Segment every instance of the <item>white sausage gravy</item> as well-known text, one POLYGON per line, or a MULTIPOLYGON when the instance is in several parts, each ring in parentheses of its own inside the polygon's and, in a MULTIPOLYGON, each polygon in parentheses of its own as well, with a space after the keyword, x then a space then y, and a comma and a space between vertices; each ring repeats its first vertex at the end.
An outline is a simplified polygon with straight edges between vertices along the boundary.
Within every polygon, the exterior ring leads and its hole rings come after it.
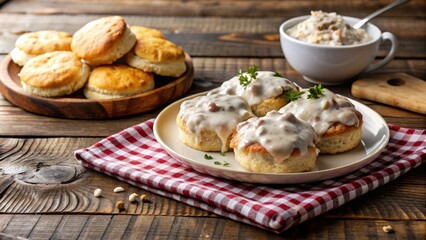
MULTIPOLYGON (((256 79, 251 82, 246 88, 240 84, 238 76, 236 76, 227 81, 223 82, 223 83, 220 87, 209 92, 208 95, 221 93, 219 94, 237 95, 241 97, 247 101, 250 106, 261 103, 263 100, 276 97, 282 94, 286 91, 291 90, 298 91, 299 87, 294 83, 282 77, 275 76, 274 77, 275 73, 271 71, 258 71, 256 79)), ((242 74, 247 75, 247 72, 242 74)))
POLYGON ((344 21, 343 17, 333 12, 332 13, 328 13, 320 11, 311 11, 311 16, 304 21, 286 30, 286 33, 290 36, 294 38, 305 42, 317 44, 333 46, 350 45, 365 43, 371 39, 365 29, 354 29, 344 21))
POLYGON ((254 116, 245 100, 238 96, 219 94, 213 94, 206 96, 200 96, 183 102, 180 107, 179 115, 184 122, 186 122, 186 126, 191 133, 195 134, 198 142, 200 141, 202 130, 207 130, 215 132, 222 142, 222 152, 226 152, 228 150, 227 143, 229 137, 236 128, 238 123, 254 116))
POLYGON ((355 113, 356 110, 353 104, 347 99, 337 95, 327 89, 324 89, 324 93, 319 99, 308 99, 308 98, 306 93, 296 100, 291 102, 279 110, 280 113, 292 113, 297 117, 310 123, 313 127, 319 136, 323 135, 333 124, 339 122, 347 126, 354 126, 358 127, 359 123, 359 119, 355 113))
POLYGON ((279 163, 289 158, 294 150, 296 149, 300 150, 301 155, 307 154, 309 146, 315 147, 314 143, 317 141, 317 136, 314 130, 310 124, 297 118, 292 113, 287 113, 281 114, 276 111, 271 111, 263 117, 257 118, 258 117, 251 118, 239 124, 237 128, 237 132, 239 137, 238 149, 243 149, 257 142, 261 144, 273 157, 275 161, 279 163))

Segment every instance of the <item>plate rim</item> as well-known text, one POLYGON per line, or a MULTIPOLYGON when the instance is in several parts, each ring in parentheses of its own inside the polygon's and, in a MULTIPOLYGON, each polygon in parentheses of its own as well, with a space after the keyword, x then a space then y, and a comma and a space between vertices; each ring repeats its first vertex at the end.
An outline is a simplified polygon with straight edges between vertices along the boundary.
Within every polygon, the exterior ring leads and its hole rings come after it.
MULTIPOLYGON (((156 140, 167 153, 173 157, 175 155, 179 156, 178 161, 183 161, 190 165, 195 171, 200 172, 193 168, 192 164, 211 170, 224 172, 232 174, 242 174, 254 176, 282 177, 301 177, 305 175, 319 175, 328 173, 348 168, 354 165, 362 163, 362 165, 356 168, 332 177, 313 180, 314 181, 324 180, 343 175, 361 168, 370 163, 382 152, 388 143, 390 138, 390 131, 387 123, 382 116, 368 106, 348 97, 343 96, 353 103, 367 109, 369 111, 375 115, 385 128, 385 138, 373 151, 357 161, 340 166, 332 168, 320 170, 316 170, 307 172, 289 173, 261 173, 251 172, 247 170, 244 171, 220 167, 205 165, 199 162, 181 154, 175 151, 163 141, 159 133, 159 122, 162 121, 165 115, 179 104, 186 100, 207 94, 210 91, 205 91, 182 98, 170 104, 159 113, 154 122, 153 130, 156 140), (186 159, 184 161, 180 158, 186 159)), ((222 177, 228 174, 221 174, 221 176, 215 176, 206 171, 201 172, 215 177, 219 177, 231 180, 234 180, 242 182, 261 183, 267 183, 263 181, 251 181, 241 180, 231 177, 222 177)), ((288 183, 305 183, 305 181, 299 181, 293 182, 288 183)), ((287 182, 279 182, 279 184, 287 184, 287 182)), ((271 181, 270 183, 277 184, 278 182, 271 181)), ((313 182, 311 181, 306 181, 307 182, 313 182)), ((341 96, 340 94, 336 94, 341 96)))

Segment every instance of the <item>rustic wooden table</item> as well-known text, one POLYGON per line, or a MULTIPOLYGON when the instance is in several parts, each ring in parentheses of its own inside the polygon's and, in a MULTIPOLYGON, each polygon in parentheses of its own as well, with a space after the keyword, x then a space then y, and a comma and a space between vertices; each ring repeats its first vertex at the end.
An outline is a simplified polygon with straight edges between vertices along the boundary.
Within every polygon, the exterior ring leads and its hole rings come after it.
MULTIPOLYGON (((34 239, 101 239, 245 239, 314 238, 381 239, 386 238, 409 239, 426 239, 426 178, 424 165, 373 191, 339 208, 293 228, 279 235, 221 217, 217 215, 144 191, 97 172, 85 169, 74 159, 73 152, 77 149, 89 146, 107 136, 157 115, 161 109, 125 118, 110 120, 74 120, 46 117, 27 112, 11 104, 0 95, 0 239, 19 237, 34 239), (151 203, 130 205, 125 212, 118 212, 113 205, 122 197, 110 193, 115 186, 124 186, 128 191, 147 195, 151 203), (104 189, 104 198, 99 202, 93 195, 93 190, 98 187, 104 189), (382 227, 389 224, 395 229, 394 233, 384 233, 382 227)), ((88 21, 107 15, 123 15, 129 24, 158 28, 171 40, 182 46, 194 58, 195 80, 189 94, 211 89, 234 75, 240 69, 256 63, 262 69, 282 72, 287 77, 305 87, 310 86, 291 68, 283 57, 279 42, 278 27, 286 18, 308 14, 311 9, 337 12, 342 15, 362 17, 392 1, 331 1, 272 1, 211 1, 123 0, 119 1, 85 0, 48 0, 44 1, 26 0, 0 0, 0 58, 2 59, 11 51, 18 36, 24 32, 51 29, 68 31, 72 33, 88 21)), ((413 0, 371 21, 385 31, 393 32, 398 38, 400 47, 395 59, 383 68, 365 76, 378 74, 403 72, 426 80, 426 2, 422 0, 413 0)), ((426 129, 426 116, 373 102, 361 101, 382 115, 388 123, 414 128, 426 129)), ((351 97, 349 84, 329 88, 335 92, 351 97)), ((386 53, 384 48, 380 53, 380 58, 386 53)))

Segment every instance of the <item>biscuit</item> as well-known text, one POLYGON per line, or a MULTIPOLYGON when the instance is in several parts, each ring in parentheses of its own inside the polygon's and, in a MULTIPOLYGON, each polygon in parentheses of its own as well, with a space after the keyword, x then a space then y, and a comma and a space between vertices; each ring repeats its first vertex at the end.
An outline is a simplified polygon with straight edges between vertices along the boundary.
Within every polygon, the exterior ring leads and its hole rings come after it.
POLYGON ((243 73, 236 76, 227 81, 223 82, 220 87, 209 92, 208 94, 218 94, 216 93, 224 94, 237 95, 245 99, 249 104, 254 114, 259 117, 266 115, 269 111, 275 110, 277 111, 287 104, 288 102, 285 97, 285 93, 288 91, 299 91, 300 87, 296 84, 281 76, 277 76, 275 72, 267 71, 256 71, 257 75, 255 79, 252 79, 247 73, 243 73), (247 86, 241 84, 240 79, 242 75, 252 80, 247 86))
POLYGON ((137 39, 145 38, 148 37, 152 37, 166 39, 165 37, 159 30, 151 28, 140 26, 131 26, 130 28, 131 30, 135 35, 137 39))
POLYGON ((133 50, 126 55, 125 60, 130 65, 148 72, 153 72, 159 75, 177 77, 181 75, 186 71, 185 54, 182 48, 175 44, 165 39, 157 38, 142 38, 137 41, 133 50))
POLYGON ((356 126, 347 126, 341 123, 336 123, 331 126, 321 137, 320 141, 318 142, 317 147, 321 153, 325 153, 334 154, 348 151, 355 148, 361 143, 362 135, 362 127, 363 123, 362 116, 357 110, 355 113, 359 120, 359 124, 356 126))
POLYGON ((93 69, 89 77, 89 79, 84 89, 84 95, 89 99, 108 99, 128 97, 151 90, 153 89, 155 84, 153 74, 122 64, 118 65, 106 65, 97 67, 93 69))
POLYGON ((71 51, 56 51, 43 54, 33 58, 26 63, 19 74, 24 91, 34 95, 45 97, 56 97, 71 94, 84 86, 90 73, 90 68, 84 63, 71 51))
POLYGON ((39 31, 37 32, 32 32, 21 35, 17 40, 15 44, 15 48, 11 52, 11 57, 14 62, 19 65, 22 66, 29 60, 34 57, 48 52, 57 51, 70 51, 71 47, 72 35, 68 33, 64 32, 56 31, 39 31))
POLYGON ((320 140, 317 145, 321 153, 328 153, 333 154, 347 151, 352 149, 360 144, 362 135, 362 126, 363 122, 361 113, 355 109, 354 105, 346 98, 335 94, 328 89, 324 89, 324 93, 317 98, 309 98, 308 90, 305 90, 305 94, 295 101, 291 102, 278 111, 282 113, 288 112, 292 113, 297 117, 310 123, 313 127, 320 138, 320 140))
POLYGON ((264 116, 259 118, 255 117, 239 124, 231 140, 230 147, 234 148, 235 159, 242 167, 250 171, 260 173, 292 173, 308 171, 312 171, 315 167, 317 152, 315 145, 318 137, 310 124, 295 117, 290 113, 280 114, 275 111, 271 111, 264 116))
POLYGON ((284 94, 280 94, 279 96, 268 98, 261 101, 260 103, 252 105, 251 108, 254 114, 259 117, 264 116, 269 112, 274 110, 278 110, 285 106, 288 102, 284 96, 284 94))
POLYGON ((99 65, 110 64, 117 60, 132 49, 136 41, 136 37, 127 26, 124 18, 117 16, 110 16, 91 21, 78 30, 74 35, 71 45, 72 50, 82 59, 87 63, 94 66, 99 65))
POLYGON ((179 131, 179 137, 182 142, 191 147, 203 151, 219 151, 224 152, 228 151, 230 138, 238 123, 254 116, 251 112, 249 107, 242 97, 229 95, 215 94, 217 95, 202 96, 187 100, 182 103, 176 121, 179 131))

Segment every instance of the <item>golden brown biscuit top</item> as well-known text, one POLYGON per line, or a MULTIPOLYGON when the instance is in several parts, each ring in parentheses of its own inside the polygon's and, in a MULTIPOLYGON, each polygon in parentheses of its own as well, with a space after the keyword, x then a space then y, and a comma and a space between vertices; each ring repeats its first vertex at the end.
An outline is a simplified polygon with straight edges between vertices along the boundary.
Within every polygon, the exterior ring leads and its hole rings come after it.
POLYGON ((131 26, 130 28, 133 33, 135 34, 137 39, 139 39, 147 37, 153 37, 165 39, 165 37, 159 30, 151 28, 149 28, 141 26, 131 26))
POLYGON ((77 56, 72 51, 56 51, 43 54, 33 58, 26 63, 19 74, 21 80, 28 85, 34 87, 45 89, 55 88, 64 86, 74 81, 79 80, 83 66, 83 64, 77 56))
POLYGON ((323 137, 330 137, 343 134, 344 133, 352 130, 355 129, 361 128, 363 123, 363 118, 362 114, 358 111, 354 109, 353 111, 358 119, 359 123, 358 126, 348 126, 342 123, 338 122, 337 122, 330 126, 327 130, 322 136, 323 137))
POLYGON ((32 32, 21 35, 16 41, 15 46, 20 50, 27 54, 34 55, 39 55, 47 52, 58 51, 70 51, 71 47, 72 35, 68 33, 64 32, 56 31, 39 31, 37 32, 32 32))
POLYGON ((81 28, 74 34, 71 47, 74 52, 80 57, 84 59, 88 59, 95 58, 103 54, 116 48, 122 41, 126 31, 127 27, 125 20, 119 16, 111 16, 94 20, 88 23, 81 28))
POLYGON ((155 38, 144 38, 138 40, 134 48, 134 51, 136 55, 151 62, 157 63, 166 62, 183 62, 185 59, 185 55, 183 49, 179 46, 165 39, 155 38))
POLYGON ((117 94, 131 94, 145 90, 149 90, 153 87, 154 78, 153 74, 122 64, 120 65, 106 65, 95 68, 91 73, 88 82, 88 88, 94 90, 98 89, 106 91, 113 92, 117 94))

